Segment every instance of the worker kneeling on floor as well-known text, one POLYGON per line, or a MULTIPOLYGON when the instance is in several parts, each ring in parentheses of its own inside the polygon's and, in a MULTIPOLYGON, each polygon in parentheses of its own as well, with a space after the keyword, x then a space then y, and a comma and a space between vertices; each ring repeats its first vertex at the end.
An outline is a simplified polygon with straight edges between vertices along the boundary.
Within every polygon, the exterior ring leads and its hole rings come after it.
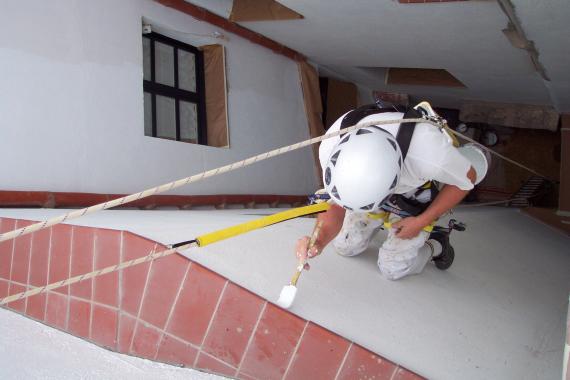
MULTIPOLYGON (((408 275, 419 274, 431 259, 439 269, 448 269, 453 262, 454 252, 449 242, 449 235, 433 229, 435 221, 459 203, 484 176, 488 166, 488 158, 479 147, 473 145, 459 148, 455 147, 453 137, 443 126, 439 127, 429 123, 402 123, 365 127, 347 134, 325 140, 320 144, 319 153, 326 193, 330 196, 332 205, 328 211, 317 216, 321 226, 319 237, 311 249, 307 251, 309 237, 300 238, 295 246, 298 259, 311 258, 317 255, 332 241, 337 253, 343 256, 355 256, 365 251, 375 233, 382 228, 388 228, 388 237, 379 249, 378 264, 381 273, 390 280, 396 280, 408 275)), ((356 124, 387 120, 408 119, 437 116, 428 103, 424 102, 402 113, 393 106, 368 105, 349 112, 337 120, 326 133, 332 133, 356 124)))

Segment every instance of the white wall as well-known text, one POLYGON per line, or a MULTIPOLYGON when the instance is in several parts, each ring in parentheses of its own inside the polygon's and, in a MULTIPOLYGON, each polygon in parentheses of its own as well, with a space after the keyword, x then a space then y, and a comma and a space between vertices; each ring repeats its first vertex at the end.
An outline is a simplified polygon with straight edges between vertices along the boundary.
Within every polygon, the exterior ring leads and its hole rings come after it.
MULTIPOLYGON (((130 193, 226 164, 275 148, 309 138, 296 63, 287 58, 179 12, 148 0, 49 0, 2 0, 0 15, 0 157, 0 190, 31 190, 118 193, 130 193), (216 43, 221 41, 195 35, 208 35, 220 30, 230 38, 226 42, 230 141, 231 149, 215 148, 153 138, 144 136, 143 113, 141 17, 171 30, 171 34, 189 42, 216 43)), ((307 194, 316 188, 311 151, 306 149, 176 190, 177 194, 253 193, 307 194)))

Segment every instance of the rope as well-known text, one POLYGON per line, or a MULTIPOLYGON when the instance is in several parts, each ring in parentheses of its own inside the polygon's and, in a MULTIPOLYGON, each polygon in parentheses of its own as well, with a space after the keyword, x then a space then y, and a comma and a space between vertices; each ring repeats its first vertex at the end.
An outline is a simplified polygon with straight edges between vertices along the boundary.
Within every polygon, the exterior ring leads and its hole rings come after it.
MULTIPOLYGON (((184 185, 197 182, 207 178, 222 174, 292 151, 308 146, 326 139, 338 136, 362 128, 374 125, 384 125, 398 123, 402 123, 402 119, 392 120, 369 122, 355 125, 333 133, 327 134, 277 149, 251 157, 241 161, 200 173, 130 195, 102 203, 82 209, 80 209, 18 229, 0 234, 0 242, 15 238, 21 236, 61 223, 99 211, 123 205, 130 202, 171 190, 175 189, 184 185)), ((434 125, 439 126, 436 122, 420 118, 404 120, 408 122, 426 122, 434 125)))
POLYGON ((168 256, 174 253, 179 249, 184 250, 196 244, 191 243, 174 249, 174 248, 156 252, 153 250, 149 255, 134 259, 110 266, 88 273, 80 275, 64 280, 52 283, 41 287, 37 287, 30 290, 0 299, 0 306, 32 296, 37 294, 44 293, 57 288, 76 283, 99 276, 119 270, 124 269, 143 263, 152 261, 164 257, 168 256))

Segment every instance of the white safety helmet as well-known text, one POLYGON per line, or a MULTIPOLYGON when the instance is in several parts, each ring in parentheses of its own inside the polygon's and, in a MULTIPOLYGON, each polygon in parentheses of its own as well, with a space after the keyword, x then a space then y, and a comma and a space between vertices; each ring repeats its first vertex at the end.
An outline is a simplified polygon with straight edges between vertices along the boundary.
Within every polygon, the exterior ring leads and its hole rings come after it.
POLYGON ((333 149, 323 173, 325 189, 335 203, 347 209, 357 212, 366 212, 377 211, 393 192, 399 181, 402 164, 402 155, 398 144, 393 136, 388 132, 376 126, 369 126, 344 135, 333 149))

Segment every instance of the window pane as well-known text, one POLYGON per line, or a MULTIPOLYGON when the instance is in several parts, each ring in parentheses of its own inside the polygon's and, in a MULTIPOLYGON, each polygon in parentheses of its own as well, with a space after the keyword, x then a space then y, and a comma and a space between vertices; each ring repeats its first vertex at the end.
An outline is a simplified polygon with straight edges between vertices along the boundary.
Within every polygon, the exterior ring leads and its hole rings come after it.
POLYGON ((155 82, 170 86, 174 86, 174 48, 159 42, 155 40, 155 82))
POLYGON ((175 100, 172 98, 156 95, 157 128, 157 137, 161 137, 171 139, 176 139, 176 121, 175 104, 175 100))
POLYGON ((178 50, 178 58, 179 84, 179 88, 189 91, 196 92, 196 83, 195 60, 195 54, 182 50, 178 50))
POLYGON ((184 101, 180 101, 179 105, 180 109, 180 126, 181 140, 183 141, 198 142, 198 131, 197 112, 197 108, 196 104, 184 101))
POLYGON ((150 81, 151 79, 151 43, 150 39, 143 37, 143 66, 144 80, 146 80, 150 81))
POLYGON ((152 95, 149 93, 145 92, 144 95, 144 126, 145 136, 152 136, 152 95))

